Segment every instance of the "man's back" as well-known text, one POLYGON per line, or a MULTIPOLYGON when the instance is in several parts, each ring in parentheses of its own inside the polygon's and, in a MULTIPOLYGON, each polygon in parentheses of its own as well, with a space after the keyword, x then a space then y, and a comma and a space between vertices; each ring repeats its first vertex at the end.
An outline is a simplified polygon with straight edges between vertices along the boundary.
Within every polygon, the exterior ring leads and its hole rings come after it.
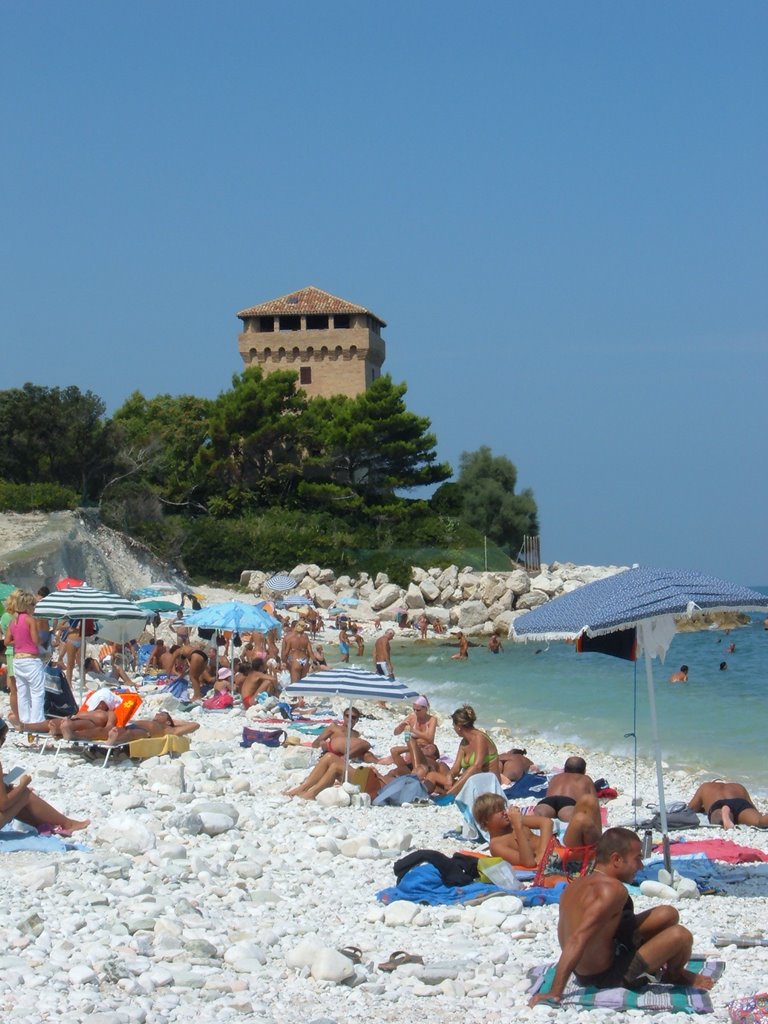
POLYGON ((588 775, 567 772, 563 772, 553 777, 547 788, 547 796, 568 796, 575 800, 586 795, 597 795, 593 780, 588 775))
POLYGON ((558 936, 562 950, 575 934, 586 926, 592 929, 591 936, 574 968, 579 975, 592 975, 603 971, 611 965, 614 959, 614 939, 621 925, 622 913, 627 905, 631 908, 624 885, 616 879, 597 872, 574 880, 564 891, 560 901, 558 936))

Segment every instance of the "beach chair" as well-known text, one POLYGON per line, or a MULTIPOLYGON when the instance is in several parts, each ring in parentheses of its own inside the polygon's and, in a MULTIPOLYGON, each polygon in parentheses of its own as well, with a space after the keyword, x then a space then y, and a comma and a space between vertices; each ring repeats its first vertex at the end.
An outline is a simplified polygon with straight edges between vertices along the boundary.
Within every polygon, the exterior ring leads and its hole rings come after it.
MULTIPOLYGON (((64 744, 73 749, 82 748, 104 750, 105 756, 101 767, 106 767, 113 752, 127 746, 130 741, 120 744, 109 745, 105 742, 91 739, 57 739, 47 734, 44 739, 41 750, 41 754, 51 742, 56 744, 55 756, 58 756, 64 744)), ((139 694, 131 691, 117 692, 121 699, 121 703, 115 710, 115 720, 118 728, 123 728, 134 716, 143 702, 139 694)), ((86 695, 79 711, 83 712, 87 710, 87 701, 95 691, 89 691, 86 695)))

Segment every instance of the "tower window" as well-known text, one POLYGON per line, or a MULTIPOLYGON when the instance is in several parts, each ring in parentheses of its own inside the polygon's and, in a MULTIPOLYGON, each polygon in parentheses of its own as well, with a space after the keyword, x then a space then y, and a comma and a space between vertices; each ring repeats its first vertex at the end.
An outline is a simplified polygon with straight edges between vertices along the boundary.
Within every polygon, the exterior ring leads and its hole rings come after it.
POLYGON ((301 329, 301 320, 300 316, 287 315, 287 316, 279 316, 279 327, 280 331, 297 331, 301 329))
POLYGON ((335 329, 349 329, 351 326, 351 319, 350 315, 334 315, 334 325, 335 329))
POLYGON ((307 330, 327 330, 329 326, 329 317, 326 315, 308 315, 306 319, 306 326, 307 330))
POLYGON ((258 318, 258 325, 257 330, 262 333, 269 333, 274 332, 274 317, 263 316, 258 318))

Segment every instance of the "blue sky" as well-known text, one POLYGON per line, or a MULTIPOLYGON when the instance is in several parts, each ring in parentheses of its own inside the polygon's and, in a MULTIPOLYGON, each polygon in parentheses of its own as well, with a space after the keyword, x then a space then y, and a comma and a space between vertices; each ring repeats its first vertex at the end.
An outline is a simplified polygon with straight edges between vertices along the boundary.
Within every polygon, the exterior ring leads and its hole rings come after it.
POLYGON ((216 395, 240 369, 235 311, 310 284, 367 306, 388 322, 386 371, 408 383, 408 407, 431 418, 441 457, 456 466, 461 452, 486 444, 518 465, 520 487, 532 486, 540 507, 544 559, 679 566, 707 570, 747 583, 768 583, 765 536, 768 349, 766 287, 768 131, 767 7, 759 3, 631 3, 280 2, 32 2, 0 8, 0 101, 3 125, 0 332, 3 353, 0 386, 77 384, 101 394, 111 412, 132 392, 216 395))

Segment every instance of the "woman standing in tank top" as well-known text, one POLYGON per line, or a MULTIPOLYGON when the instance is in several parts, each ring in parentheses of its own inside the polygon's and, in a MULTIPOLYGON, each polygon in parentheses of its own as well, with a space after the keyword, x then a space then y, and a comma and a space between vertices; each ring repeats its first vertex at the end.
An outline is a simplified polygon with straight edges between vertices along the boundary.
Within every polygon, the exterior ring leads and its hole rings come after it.
POLYGON ((45 673, 39 649, 40 642, 39 625, 33 614, 37 600, 31 592, 17 591, 15 599, 15 613, 7 628, 5 642, 13 644, 14 654, 14 674, 16 679, 18 718, 22 723, 42 721, 44 715, 45 685, 45 673))

